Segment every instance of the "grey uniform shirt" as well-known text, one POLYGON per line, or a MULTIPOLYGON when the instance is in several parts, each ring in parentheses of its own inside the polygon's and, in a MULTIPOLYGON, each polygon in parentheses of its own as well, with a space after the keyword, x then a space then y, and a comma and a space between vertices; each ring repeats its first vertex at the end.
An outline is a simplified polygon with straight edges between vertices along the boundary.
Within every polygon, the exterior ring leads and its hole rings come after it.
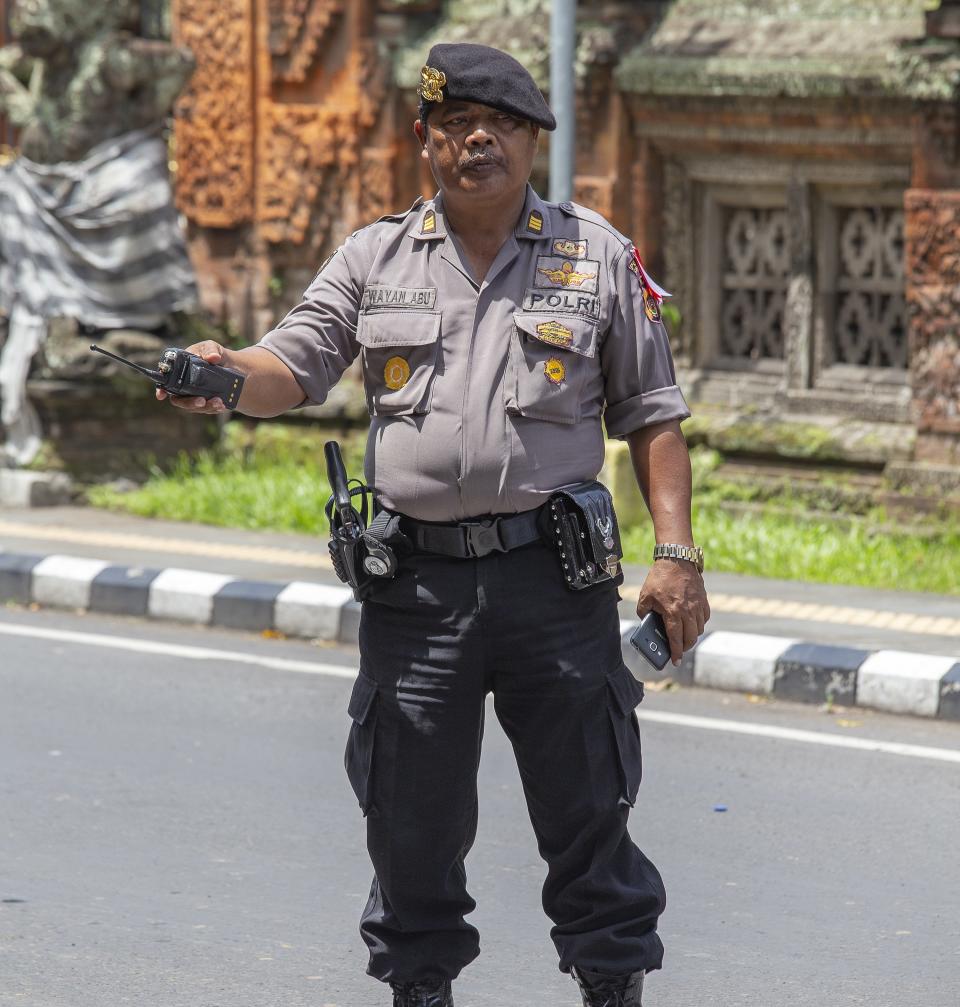
POLYGON ((478 284, 445 221, 441 198, 415 204, 407 213, 384 218, 352 235, 323 266, 299 305, 259 342, 289 367, 306 393, 304 404, 319 404, 357 355, 362 355, 363 376, 371 423, 364 473, 388 508, 427 521, 448 521, 534 509, 559 487, 596 478, 604 461, 603 417, 609 436, 622 437, 646 425, 690 415, 676 380, 667 334, 633 264, 632 245, 600 215, 577 205, 544 203, 528 185, 525 206, 513 235, 504 243, 483 282, 478 284))

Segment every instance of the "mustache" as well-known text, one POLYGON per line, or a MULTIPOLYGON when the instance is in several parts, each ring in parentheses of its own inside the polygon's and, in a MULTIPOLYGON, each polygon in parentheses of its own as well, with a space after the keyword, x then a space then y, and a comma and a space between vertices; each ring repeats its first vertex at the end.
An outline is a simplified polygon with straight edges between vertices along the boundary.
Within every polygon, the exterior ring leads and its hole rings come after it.
POLYGON ((483 151, 478 153, 469 155, 461 160, 460 165, 461 168, 470 168, 476 166, 490 164, 503 165, 503 159, 489 151, 483 151))

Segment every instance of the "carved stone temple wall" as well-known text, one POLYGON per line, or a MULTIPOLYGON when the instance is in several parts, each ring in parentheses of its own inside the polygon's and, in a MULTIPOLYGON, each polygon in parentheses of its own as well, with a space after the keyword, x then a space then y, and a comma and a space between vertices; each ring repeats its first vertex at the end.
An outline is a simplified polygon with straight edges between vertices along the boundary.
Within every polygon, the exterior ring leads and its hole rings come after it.
MULTIPOLYGON (((578 130, 575 198, 605 214, 637 243, 650 270, 675 295, 666 314, 684 388, 701 407, 854 427, 872 464, 960 466, 960 254, 960 3, 944 1, 931 12, 925 0, 671 0, 609 0, 601 5, 580 4, 576 65, 578 130)), ((433 190, 409 133, 416 106, 414 87, 424 56, 435 40, 469 40, 508 48, 548 88, 550 0, 173 0, 174 36, 194 51, 199 66, 176 117, 179 204, 186 216, 205 307, 244 341, 256 340, 297 298, 331 250, 352 230, 433 190)), ((534 167, 533 183, 546 192, 546 141, 534 167)))
POLYGON ((410 201, 418 187, 410 149, 400 156, 388 57, 383 45, 382 12, 372 0, 173 0, 174 36, 196 53, 198 69, 178 109, 175 130, 179 204, 189 223, 191 248, 201 281, 202 302, 216 320, 231 325, 243 341, 256 340, 298 297, 330 250, 357 227, 410 201))

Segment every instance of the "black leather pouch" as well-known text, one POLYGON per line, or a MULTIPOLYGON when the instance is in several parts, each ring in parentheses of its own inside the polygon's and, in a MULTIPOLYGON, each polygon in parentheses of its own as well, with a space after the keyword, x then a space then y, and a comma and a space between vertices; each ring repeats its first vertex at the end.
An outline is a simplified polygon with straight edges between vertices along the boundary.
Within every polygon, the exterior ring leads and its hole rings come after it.
POLYGON ((611 493, 601 483, 594 481, 574 485, 557 492, 549 500, 542 512, 542 533, 549 543, 557 550, 565 583, 572 590, 581 590, 595 584, 611 581, 618 585, 623 583, 623 575, 620 562, 623 556, 619 530, 611 493))

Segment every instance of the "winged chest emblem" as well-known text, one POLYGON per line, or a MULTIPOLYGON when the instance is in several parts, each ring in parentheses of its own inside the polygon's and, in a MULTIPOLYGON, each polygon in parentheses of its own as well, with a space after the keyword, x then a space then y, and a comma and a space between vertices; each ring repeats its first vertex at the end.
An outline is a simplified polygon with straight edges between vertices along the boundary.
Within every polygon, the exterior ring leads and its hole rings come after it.
POLYGON ((559 268, 539 268, 538 271, 544 275, 553 283, 565 287, 578 287, 585 281, 596 277, 596 273, 577 272, 573 262, 568 261, 563 263, 559 268))

